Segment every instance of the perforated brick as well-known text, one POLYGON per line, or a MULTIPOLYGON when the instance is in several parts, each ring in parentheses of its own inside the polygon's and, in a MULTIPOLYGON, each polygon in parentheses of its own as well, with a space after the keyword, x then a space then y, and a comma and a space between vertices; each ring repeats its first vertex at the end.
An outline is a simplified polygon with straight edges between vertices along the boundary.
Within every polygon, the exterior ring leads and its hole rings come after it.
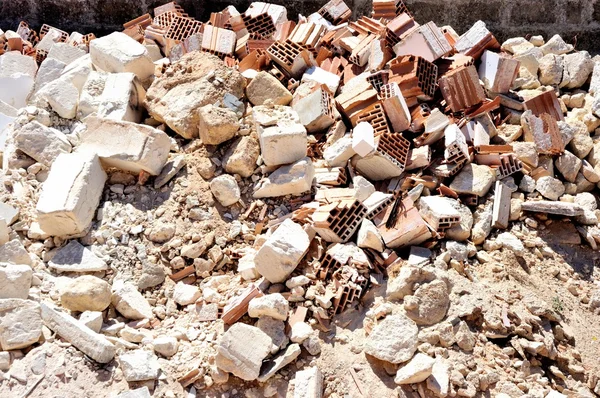
POLYGON ((358 201, 344 200, 333 204, 320 207, 312 216, 314 223, 314 227, 317 233, 324 239, 331 242, 346 242, 352 237, 367 213, 367 208, 358 201))
POLYGON ((245 27, 249 33, 254 33, 258 35, 263 38, 271 38, 274 33, 275 33, 276 29, 271 16, 265 12, 254 17, 246 15, 242 15, 242 19, 245 27))
POLYGON ((483 88, 479 82, 479 78, 475 66, 471 66, 459 68, 448 73, 439 80, 439 85, 443 96, 452 112, 458 112, 480 103, 485 99, 485 94, 483 88))
POLYGON ((331 0, 323 6, 318 12, 321 16, 330 22, 334 25, 338 25, 345 22, 349 20, 352 13, 348 7, 343 0, 331 0))
POLYGON ((203 29, 203 23, 199 21, 193 19, 180 16, 174 16, 168 29, 165 34, 165 38, 177 41, 182 41, 192 35, 197 33, 201 33, 203 29))
POLYGON ((404 169, 408 160, 408 156, 410 148, 410 142, 398 133, 386 133, 379 136, 379 141, 377 147, 377 151, 402 169, 404 169))
POLYGON ((390 73, 389 82, 396 82, 410 107, 411 103, 410 98, 416 98, 422 100, 431 100, 433 97, 437 88, 438 69, 436 65, 428 61, 421 57, 413 56, 403 56, 394 58, 389 64, 390 68, 390 73))
POLYGON ((376 137, 380 135, 392 132, 388 123, 384 109, 380 102, 376 102, 358 114, 355 125, 361 122, 368 122, 373 128, 375 132, 374 135, 376 137))
POLYGON ((58 29, 46 24, 43 24, 40 30, 39 36, 41 41, 41 39, 43 39, 46 34, 52 29, 60 33, 60 37, 59 42, 67 42, 67 41, 69 37, 68 33, 59 29, 58 29))

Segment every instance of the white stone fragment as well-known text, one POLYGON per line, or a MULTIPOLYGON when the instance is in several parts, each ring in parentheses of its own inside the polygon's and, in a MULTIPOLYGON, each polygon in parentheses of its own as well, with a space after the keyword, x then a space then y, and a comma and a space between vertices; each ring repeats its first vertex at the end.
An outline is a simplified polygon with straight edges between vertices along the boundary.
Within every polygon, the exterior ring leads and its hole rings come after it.
POLYGON ((103 190, 106 179, 106 175, 97 156, 93 154, 72 153, 59 155, 53 163, 48 176, 42 187, 42 192, 37 204, 37 220, 42 230, 48 234, 59 236, 78 234, 84 231, 90 224, 93 218, 103 190))
POLYGON ((67 138, 63 133, 56 129, 47 127, 36 121, 32 121, 16 131, 14 137, 15 147, 44 165, 50 167, 56 158, 63 153, 70 153, 72 148, 67 138))
POLYGON ((234 177, 228 174, 224 174, 213 179, 210 184, 210 188, 212 193, 222 206, 227 207, 232 205, 236 203, 240 200, 241 196, 240 189, 236 180, 234 177))
POLYGON ((365 157, 375 149, 374 130, 370 123, 366 122, 359 122, 354 128, 352 134, 352 147, 355 153, 362 157, 365 157))
POLYGON ((150 319, 153 317, 152 308, 148 302, 137 289, 136 286, 130 283, 123 283, 121 280, 113 283, 112 303, 118 312, 128 318, 136 320, 143 319, 150 319))
POLYGON ((125 34, 121 32, 114 32, 106 36, 92 40, 90 43, 90 53, 93 64, 98 68, 104 71, 113 73, 126 72, 133 72, 142 82, 154 74, 154 65, 150 57, 146 48, 141 44, 125 34))
POLYGON ((303 124, 282 122, 274 126, 265 127, 258 130, 261 153, 264 163, 268 166, 274 166, 288 164, 298 161, 305 157, 307 153, 307 132, 303 124))
POLYGON ((289 305, 288 301, 279 293, 274 293, 254 298, 249 302, 248 311, 248 316, 255 318, 266 316, 279 320, 285 321, 288 317, 289 305))
POLYGON ((285 281, 294 270, 308 250, 310 243, 310 239, 308 235, 301 226, 290 219, 286 219, 268 239, 258 251, 254 259, 258 272, 268 280, 273 283, 280 283, 285 281))
POLYGON ((418 383, 426 380, 431 375, 433 366, 435 362, 435 359, 421 353, 417 353, 406 365, 399 369, 395 377, 395 383, 400 385, 418 383))
POLYGON ((49 267, 57 271, 64 272, 93 272, 108 270, 108 265, 100 258, 93 253, 89 248, 82 245, 76 240, 71 240, 67 245, 59 249, 52 259, 48 263, 49 267))
POLYGON ((155 352, 166 357, 170 357, 176 354, 178 350, 179 345, 177 340, 175 337, 167 336, 161 336, 154 339, 153 344, 155 352))
POLYGON ((5 351, 23 349, 39 341, 42 335, 42 321, 40 313, 40 305, 36 302, 30 300, 16 299, 0 299, 0 349, 5 351))
POLYGON ((308 68, 301 78, 301 82, 315 82, 319 84, 325 84, 334 95, 337 91, 340 81, 340 76, 333 73, 327 71, 321 68, 313 66, 313 67, 308 68))
POLYGON ((311 189, 315 171, 312 161, 308 158, 304 158, 294 163, 281 167, 259 182, 252 197, 257 198, 273 197, 289 195, 298 195, 308 191, 311 189))
POLYGON ((158 175, 167 161, 171 145, 171 141, 166 133, 152 127, 131 122, 111 120, 103 118, 89 117, 85 120, 87 128, 80 135, 80 145, 76 151, 81 152, 88 152, 97 153, 104 165, 135 173, 145 171, 152 175, 158 175))
POLYGON ((268 335, 259 329, 255 327, 241 323, 236 323, 223 334, 218 344, 215 362, 217 366, 224 371, 229 372, 242 379, 249 381, 258 379, 263 361, 270 352, 272 341, 268 335))
POLYGON ((92 330, 97 333, 99 333, 102 327, 103 321, 103 313, 98 311, 85 311, 79 316, 79 321, 92 330))
POLYGON ((183 306, 188 305, 194 303, 197 299, 201 297, 202 293, 198 287, 193 285, 189 285, 182 282, 178 282, 175 286, 173 293, 173 300, 178 304, 183 306))
POLYGON ((321 398, 323 393, 323 376, 319 368, 315 366, 304 370, 296 372, 295 379, 294 398, 321 398))
POLYGON ((106 339, 103 335, 96 333, 79 321, 67 314, 58 310, 51 304, 42 301, 41 306, 41 312, 44 323, 48 328, 55 332, 78 349, 99 363, 108 363, 114 358, 116 351, 116 347, 106 339))
POLYGON ((0 263, 0 299, 16 298, 25 299, 28 297, 32 279, 33 271, 29 265, 21 264, 16 264, 0 263))
POLYGON ((373 223, 373 222, 365 218, 362 222, 358 232, 357 241, 358 247, 363 248, 367 248, 375 250, 382 253, 385 248, 384 242, 382 237, 379 231, 373 223))
POLYGON ((329 166, 334 167, 341 167, 346 165, 347 163, 356 153, 353 148, 353 140, 350 136, 346 136, 341 138, 326 148, 323 154, 323 157, 329 166))
POLYGON ((131 382, 135 382, 158 379, 160 369, 160 365, 156 356, 153 352, 141 349, 126 352, 119 355, 118 359, 126 381, 131 382))

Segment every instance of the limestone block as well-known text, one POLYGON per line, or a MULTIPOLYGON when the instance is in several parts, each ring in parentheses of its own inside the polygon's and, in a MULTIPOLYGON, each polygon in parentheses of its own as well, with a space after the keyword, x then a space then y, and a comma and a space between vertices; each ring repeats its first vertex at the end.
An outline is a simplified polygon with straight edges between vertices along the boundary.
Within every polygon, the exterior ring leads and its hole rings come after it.
POLYGON ((60 272, 93 272, 102 271, 108 269, 108 265, 100 258, 93 253, 89 248, 82 245, 76 240, 71 240, 68 244, 58 250, 52 259, 49 261, 48 266, 53 269, 60 272))
POLYGON ((258 378, 263 361, 270 352, 272 341, 268 335, 259 329, 255 327, 241 323, 236 323, 223 334, 218 344, 217 353, 215 360, 217 367, 238 377, 244 380, 250 381, 258 378))
POLYGON ((254 259, 258 272, 268 280, 273 283, 280 283, 285 281, 294 270, 306 253, 310 243, 310 239, 308 235, 300 225, 295 223, 291 219, 286 219, 268 239, 258 251, 254 259))
POLYGON ((0 263, 0 299, 7 299, 11 298, 24 299, 28 297, 32 279, 33 271, 29 265, 21 264, 16 264, 0 263))
POLYGON ((153 352, 140 349, 139 349, 119 354, 119 362, 125 378, 128 382, 136 382, 148 380, 153 380, 157 378, 160 370, 160 365, 156 356, 153 352))
POLYGON ((35 83, 32 95, 36 93, 43 87, 47 84, 59 78, 63 71, 66 66, 66 64, 56 59, 50 58, 46 58, 41 64, 35 78, 35 83))
POLYGON ((109 363, 114 357, 116 352, 116 348, 107 338, 100 334, 96 333, 79 321, 67 314, 60 311, 51 304, 42 301, 41 306, 42 318, 46 326, 88 356, 100 363, 109 363))
POLYGON ((60 154, 66 153, 70 153, 72 148, 65 134, 55 129, 47 127, 34 120, 16 131, 14 137, 15 147, 20 150, 37 161, 49 167, 60 154))
POLYGON ((266 101, 270 101, 275 105, 288 105, 292 99, 292 95, 280 81, 268 72, 261 71, 251 81, 246 88, 246 93, 249 101, 254 105, 263 105, 266 101))
POLYGON ((36 302, 30 300, 16 299, 0 299, 0 349, 5 351, 25 348, 39 341, 42 334, 42 320, 40 314, 40 305, 36 302))
POLYGON ((152 308, 148 302, 137 289, 134 284, 118 281, 113 284, 112 305, 123 315, 131 319, 137 320, 140 319, 150 319, 153 317, 152 312, 152 308))
POLYGON ((268 166, 275 166, 293 163, 305 157, 307 153, 307 132, 304 126, 298 123, 292 123, 282 122, 277 125, 258 129, 259 141, 262 156, 264 163, 268 166))
POLYGON ((103 164, 107 167, 114 167, 126 171, 137 173, 145 171, 152 175, 158 175, 167 161, 170 149, 171 142, 167 134, 150 126, 124 121, 120 121, 94 117, 88 117, 86 121, 87 129, 80 134, 80 145, 77 152, 88 152, 97 153, 103 164))
POLYGON ((229 108, 224 108, 216 106, 211 103, 202 107, 198 110, 199 120, 199 134, 202 141, 205 145, 218 145, 233 138, 239 129, 239 123, 237 114, 229 108))
POLYGON ((106 36, 92 40, 90 43, 90 53, 93 64, 98 68, 107 72, 115 73, 124 72, 133 72, 142 82, 154 74, 154 65, 150 57, 146 48, 141 44, 125 34, 121 32, 114 32, 106 36))
POLYGON ((84 231, 90 224, 93 218, 101 196, 106 178, 106 174, 102 168, 99 158, 95 154, 85 153, 74 153, 72 154, 62 154, 57 157, 51 168, 47 179, 42 186, 42 191, 36 207, 38 222, 42 230, 51 235, 60 236, 78 234, 84 231))
POLYGON ((289 195, 298 195, 308 191, 311 189, 315 173, 315 170, 311 160, 307 157, 289 165, 281 167, 262 180, 258 184, 252 197, 256 198, 275 197, 289 195))
POLYGON ((252 175, 257 166, 256 163, 260 154, 260 148, 258 140, 253 136, 243 136, 238 139, 232 144, 223 157, 223 163, 225 171, 232 174, 238 174, 242 177, 246 178, 252 175))
POLYGON ((141 122, 143 111, 143 102, 145 98, 145 91, 134 73, 115 73, 109 74, 92 71, 82 89, 78 111, 81 118, 85 117, 95 112, 98 117, 120 121, 128 121, 137 123, 141 122))
POLYGON ((356 154, 352 146, 352 138, 349 136, 345 136, 336 141, 331 145, 326 148, 323 154, 323 158, 325 159, 329 166, 334 167, 340 167, 345 166, 348 161, 356 154))
POLYGON ((296 372, 295 379, 294 398, 321 398, 323 393, 323 376, 318 367, 314 366, 301 371, 296 372))

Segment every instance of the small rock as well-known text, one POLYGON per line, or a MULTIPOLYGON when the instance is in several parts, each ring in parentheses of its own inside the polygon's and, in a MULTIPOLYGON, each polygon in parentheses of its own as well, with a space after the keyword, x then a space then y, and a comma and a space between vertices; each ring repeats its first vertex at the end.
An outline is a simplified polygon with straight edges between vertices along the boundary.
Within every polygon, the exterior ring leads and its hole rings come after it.
POLYGON ((161 336, 154 339, 153 344, 155 352, 156 352, 166 357, 170 357, 176 354, 178 350, 179 345, 177 340, 175 337, 165 336, 161 336))
POLYGON ((37 342, 42 335, 42 320, 40 312, 40 305, 34 301, 12 298, 10 299, 0 299, 0 349, 5 350, 16 350, 25 348, 37 342))
POLYGON ((27 299, 31 285, 33 276, 33 271, 29 265, 0 263, 0 299, 7 299, 12 298, 23 299, 27 299))
POLYGON ((470 352, 474 349, 476 342, 476 338, 474 334, 470 330, 468 325, 463 321, 461 321, 458 326, 458 330, 455 334, 456 343, 462 350, 470 352))
POLYGON ((241 196, 239 187, 237 182, 233 176, 226 174, 215 178, 211 181, 210 186, 211 191, 220 204, 225 207, 231 206, 239 201, 241 196))
POLYGON ((291 335, 290 339, 293 343, 297 343, 301 344, 305 341, 312 335, 313 331, 312 327, 308 324, 304 322, 296 322, 291 329, 291 335))
POLYGON ((263 361, 270 352, 272 343, 270 337, 259 329, 255 327, 241 323, 237 323, 232 326, 222 335, 217 348, 217 355, 215 359, 216 366, 225 371, 229 372, 242 379, 249 381, 258 379, 263 361))
POLYGON ((85 275, 77 278, 63 288, 60 299, 63 307, 73 311, 81 312, 88 311, 103 311, 111 304, 111 287, 107 282, 99 278, 89 275, 85 275))
POLYGON ((154 380, 158 378, 160 367, 157 357, 152 352, 145 350, 139 349, 120 354, 118 359, 126 381, 131 382, 135 382, 149 380, 154 380))
POLYGON ((195 303, 197 299, 201 297, 202 293, 197 286, 189 285, 182 282, 178 282, 175 287, 173 294, 173 300, 180 305, 184 306, 195 303))
POLYGON ((407 384, 419 383, 426 380, 432 373, 433 366, 436 360, 422 353, 418 353, 405 365, 399 369, 394 380, 396 384, 402 385, 407 384))
POLYGON ((161 243, 167 242, 175 236, 176 230, 175 225, 168 223, 158 222, 153 226, 148 235, 148 239, 152 241, 152 242, 161 243))
POLYGON ((555 201, 564 194, 565 188, 562 182, 555 178, 549 176, 545 176, 538 179, 536 183, 536 190, 542 194, 547 199, 555 201))
POLYGON ((279 293, 274 293, 255 298, 250 301, 248 308, 248 313, 249 317, 258 318, 263 316, 267 316, 284 321, 288 318, 289 305, 288 301, 279 293))
POLYGON ((450 185, 451 189, 460 194, 470 194, 482 197, 487 193, 495 180, 495 172, 488 166, 469 163, 463 168, 450 185))
POLYGON ((364 352, 372 356, 381 360, 396 364, 405 362, 412 357, 417 348, 418 340, 418 328, 414 321, 401 314, 387 316, 383 321, 374 327, 365 344, 364 352))
POLYGON ((143 319, 149 319, 153 318, 152 309, 150 305, 133 284, 118 281, 113 284, 113 292, 111 301, 117 311, 118 311, 127 318, 136 320, 143 319))
POLYGON ((505 248, 510 250, 516 254, 517 256, 521 257, 525 254, 525 249, 523 244, 520 239, 516 237, 516 236, 509 232, 500 233, 496 239, 496 242, 500 244, 505 248))

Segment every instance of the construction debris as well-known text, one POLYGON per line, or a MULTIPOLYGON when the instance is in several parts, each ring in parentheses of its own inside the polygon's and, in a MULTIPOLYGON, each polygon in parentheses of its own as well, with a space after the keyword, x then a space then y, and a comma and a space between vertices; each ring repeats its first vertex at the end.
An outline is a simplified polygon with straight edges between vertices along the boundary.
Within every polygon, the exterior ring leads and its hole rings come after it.
POLYGON ((234 397, 451 396, 540 397, 600 395, 600 352, 590 331, 600 329, 600 294, 597 251, 600 240, 598 193, 600 178, 600 60, 559 38, 519 37, 500 43, 481 20, 460 35, 452 27, 416 20, 403 0, 374 0, 371 15, 356 15, 343 0, 331 0, 315 13, 293 19, 284 6, 254 1, 243 13, 232 5, 200 22, 174 2, 160 5, 106 36, 65 32, 45 24, 37 32, 24 22, 0 35, 0 395, 89 396, 136 397, 234 397))

